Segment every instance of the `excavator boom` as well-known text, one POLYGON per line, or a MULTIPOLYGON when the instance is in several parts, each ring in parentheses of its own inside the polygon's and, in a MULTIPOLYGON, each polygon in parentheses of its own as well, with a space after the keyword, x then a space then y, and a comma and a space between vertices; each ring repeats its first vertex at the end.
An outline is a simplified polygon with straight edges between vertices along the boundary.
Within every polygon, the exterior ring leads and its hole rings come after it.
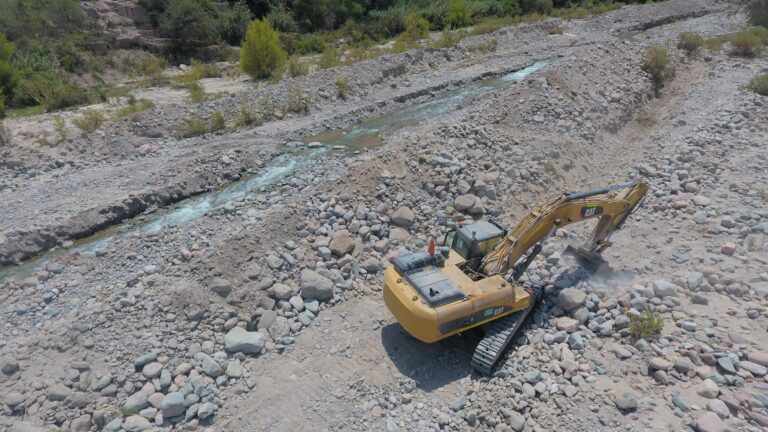
MULTIPOLYGON (((645 182, 637 181, 629 183, 580 193, 564 194, 554 196, 528 213, 508 234, 501 242, 483 258, 481 268, 484 275, 506 274, 528 250, 539 244, 557 229, 567 225, 595 218, 599 219, 592 233, 583 247, 578 250, 587 258, 594 259, 610 244, 608 240, 613 232, 619 229, 647 193, 648 186, 645 182)), ((516 281, 532 258, 519 264, 514 274, 516 281)))

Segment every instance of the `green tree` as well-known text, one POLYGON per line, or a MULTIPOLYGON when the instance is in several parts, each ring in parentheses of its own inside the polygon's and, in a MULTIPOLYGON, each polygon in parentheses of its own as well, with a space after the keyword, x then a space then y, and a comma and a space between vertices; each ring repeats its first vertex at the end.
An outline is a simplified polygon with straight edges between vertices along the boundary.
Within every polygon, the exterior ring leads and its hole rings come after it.
POLYGON ((40 37, 47 37, 65 34, 83 27, 83 14, 78 0, 0 0, 0 28, 10 40, 32 39, 40 37))
POLYGON ((233 5, 232 9, 222 14, 219 23, 219 30, 221 38, 232 45, 240 45, 250 22, 253 20, 253 15, 247 5, 243 1, 239 1, 233 5))
POLYGON ((747 5, 747 10, 749 17, 750 23, 754 25, 759 26, 768 27, 768 0, 750 0, 747 5))
POLYGON ((419 15, 415 13, 411 13, 405 17, 405 23, 406 29, 398 38, 406 42, 414 42, 429 36, 429 22, 419 15))
POLYGON ((170 0, 160 21, 160 28, 164 34, 173 40, 172 47, 180 52, 187 52, 192 48, 208 46, 218 41, 217 18, 218 12, 209 0, 170 0))
POLYGON ((471 15, 469 9, 465 0, 452 0, 449 5, 445 20, 446 25, 452 28, 464 27, 471 24, 471 15))
POLYGON ((285 63, 287 56, 285 52, 280 45, 279 37, 278 33, 274 30, 268 20, 265 18, 255 20, 250 24, 247 30, 245 39, 242 44, 240 61, 242 70, 250 75, 254 78, 265 78, 278 69, 285 63))
POLYGON ((6 101, 9 102, 13 96, 15 88, 17 84, 17 72, 10 62, 15 49, 15 45, 8 41, 3 33, 0 31, 0 119, 4 116, 6 101))

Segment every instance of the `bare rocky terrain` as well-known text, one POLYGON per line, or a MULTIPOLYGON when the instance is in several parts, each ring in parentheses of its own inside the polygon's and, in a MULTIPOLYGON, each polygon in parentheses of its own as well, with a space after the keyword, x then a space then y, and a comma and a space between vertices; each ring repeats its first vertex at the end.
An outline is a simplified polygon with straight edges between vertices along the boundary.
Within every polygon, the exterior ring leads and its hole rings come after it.
POLYGON ((743 59, 701 49, 689 56, 673 47, 679 32, 695 30, 709 37, 738 30, 746 21, 737 3, 715 0, 675 0, 625 8, 581 20, 525 24, 466 39, 453 48, 411 50, 268 85, 233 87, 224 97, 192 106, 162 106, 53 148, 20 140, 5 153, 0 174, 0 264, 15 264, 0 269, 0 430, 201 430, 458 430, 535 431, 559 430, 760 431, 768 427, 768 99, 743 88, 752 76, 768 70, 768 58, 743 59), (548 195, 623 182, 637 177, 647 180, 652 191, 604 255, 614 272, 593 278, 561 253, 566 244, 580 242, 585 227, 559 231, 527 275, 546 282, 546 296, 491 378, 471 373, 470 360, 479 335, 472 332, 428 346, 413 339, 394 321, 381 300, 382 270, 399 250, 420 248, 463 220, 492 217, 509 226, 548 195), (231 122, 245 104, 258 111, 268 99, 280 114, 264 124, 184 139, 175 126, 191 114, 206 116, 220 109, 231 122), (372 145, 324 149, 344 141, 313 134, 340 129, 351 131, 432 109, 437 112, 407 126, 384 130, 372 145), (649 44, 668 45, 676 72, 656 98, 651 80, 641 67, 649 44), (629 333, 629 317, 649 309, 665 320, 660 338, 634 340, 629 333), (294 113, 285 107, 297 87, 309 98, 308 113, 294 113), (345 99, 336 94, 337 77, 348 76, 351 90, 345 99), (514 80, 488 81, 523 69, 514 80))

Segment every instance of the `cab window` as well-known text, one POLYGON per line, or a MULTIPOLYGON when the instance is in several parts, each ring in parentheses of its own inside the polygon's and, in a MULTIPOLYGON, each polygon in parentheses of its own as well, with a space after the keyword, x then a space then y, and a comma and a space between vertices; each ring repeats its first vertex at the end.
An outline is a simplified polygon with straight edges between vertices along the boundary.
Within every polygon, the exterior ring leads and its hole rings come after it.
POLYGON ((443 245, 449 248, 453 248, 454 239, 456 235, 456 230, 452 230, 446 233, 443 245))
POLYGON ((471 244, 465 239, 461 235, 456 235, 453 244, 453 249, 457 251, 463 258, 468 259, 469 257, 469 252, 471 244))

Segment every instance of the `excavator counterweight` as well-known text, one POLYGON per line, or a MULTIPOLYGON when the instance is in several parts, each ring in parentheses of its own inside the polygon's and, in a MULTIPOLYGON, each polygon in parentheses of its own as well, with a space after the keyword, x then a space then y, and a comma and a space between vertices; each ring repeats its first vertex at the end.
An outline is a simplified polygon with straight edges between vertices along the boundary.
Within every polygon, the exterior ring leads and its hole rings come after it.
MULTIPOLYGON (((441 250, 401 254, 385 272, 383 298, 389 310, 408 333, 423 342, 432 343, 481 325, 487 334, 477 347, 471 366, 480 373, 488 374, 538 301, 543 295, 543 286, 517 283, 548 240, 560 227, 597 218, 596 226, 583 246, 568 249, 587 263, 604 265, 601 254, 610 244, 610 236, 621 227, 642 202, 649 186, 643 181, 628 183, 584 192, 555 195, 529 212, 510 231, 491 220, 482 220, 447 232, 441 250)), ((593 265, 587 265, 589 271, 597 270, 593 265)))

